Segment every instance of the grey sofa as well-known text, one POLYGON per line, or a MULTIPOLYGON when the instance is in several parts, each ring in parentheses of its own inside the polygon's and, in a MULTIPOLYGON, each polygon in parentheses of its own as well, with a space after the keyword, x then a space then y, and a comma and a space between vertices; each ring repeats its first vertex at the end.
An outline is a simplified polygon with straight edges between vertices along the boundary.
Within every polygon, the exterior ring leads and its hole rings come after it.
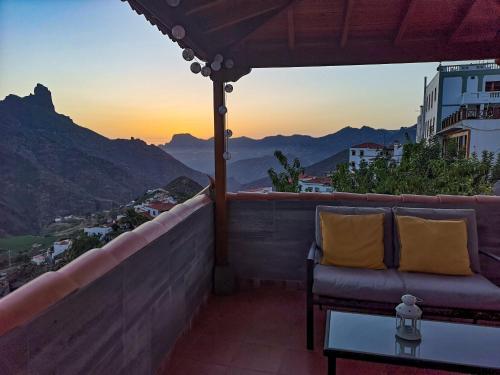
POLYGON ((480 252, 498 262, 500 271, 500 257, 480 250, 478 244, 475 211, 471 209, 455 209, 451 210, 441 209, 397 207, 393 208, 321 206, 316 207, 316 237, 310 249, 307 259, 307 348, 313 350, 314 342, 313 311, 314 305, 327 306, 335 309, 387 314, 392 314, 402 295, 408 293, 415 295, 423 300, 424 318, 440 317, 470 319, 475 323, 479 320, 491 320, 500 321, 500 287, 492 283, 481 274, 479 259, 480 252), (399 254, 399 241, 394 226, 394 216, 399 214, 434 219, 450 219, 465 218, 467 223, 468 247, 472 276, 452 276, 420 273, 398 272, 399 254), (322 253, 321 247, 322 239, 318 216, 322 210, 345 214, 384 213, 384 260, 387 270, 377 270, 320 265, 322 253))

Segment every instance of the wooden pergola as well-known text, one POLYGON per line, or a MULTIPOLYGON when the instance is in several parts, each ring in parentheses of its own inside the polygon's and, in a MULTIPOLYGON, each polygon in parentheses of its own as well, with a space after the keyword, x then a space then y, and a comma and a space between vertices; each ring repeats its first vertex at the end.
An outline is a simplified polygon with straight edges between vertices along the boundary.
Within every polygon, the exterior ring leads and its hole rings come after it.
POLYGON ((198 59, 211 63, 217 54, 234 61, 232 69, 224 68, 211 74, 213 85, 215 154, 216 212, 216 259, 219 266, 227 265, 226 163, 224 159, 225 116, 219 113, 219 107, 225 105, 224 94, 224 82, 235 81, 255 68, 352 65, 486 59, 500 56, 500 0, 123 0, 128 2, 137 13, 144 15, 149 22, 184 48, 191 48, 198 59), (175 25, 181 25, 187 34, 179 41, 171 34, 175 25))

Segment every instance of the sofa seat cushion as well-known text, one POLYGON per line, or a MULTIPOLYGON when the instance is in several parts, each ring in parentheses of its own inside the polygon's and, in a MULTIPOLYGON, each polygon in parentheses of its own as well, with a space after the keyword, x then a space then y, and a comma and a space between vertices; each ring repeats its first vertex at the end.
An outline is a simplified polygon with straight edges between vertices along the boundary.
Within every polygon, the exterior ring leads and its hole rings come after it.
POLYGON ((330 266, 316 265, 314 269, 313 293, 324 296, 357 300, 398 303, 405 291, 403 282, 395 269, 378 270, 330 266))
POLYGON ((425 306, 430 306, 448 308, 458 308, 478 310, 493 310, 500 311, 500 288, 479 274, 475 274, 471 276, 457 276, 439 275, 420 273, 413 273, 401 272, 400 275, 404 283, 407 293, 414 295, 423 300, 424 311, 425 313, 425 306))

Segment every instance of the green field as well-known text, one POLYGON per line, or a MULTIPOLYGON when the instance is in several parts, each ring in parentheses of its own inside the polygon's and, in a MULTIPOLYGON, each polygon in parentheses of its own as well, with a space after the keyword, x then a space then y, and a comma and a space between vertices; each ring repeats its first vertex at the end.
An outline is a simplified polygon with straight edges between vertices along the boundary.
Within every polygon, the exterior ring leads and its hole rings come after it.
POLYGON ((20 236, 15 236, 0 238, 0 252, 3 252, 9 250, 16 252, 19 252, 25 250, 31 250, 33 244, 38 243, 42 245, 42 248, 50 246, 56 239, 56 237, 50 236, 41 236, 25 235, 20 236))

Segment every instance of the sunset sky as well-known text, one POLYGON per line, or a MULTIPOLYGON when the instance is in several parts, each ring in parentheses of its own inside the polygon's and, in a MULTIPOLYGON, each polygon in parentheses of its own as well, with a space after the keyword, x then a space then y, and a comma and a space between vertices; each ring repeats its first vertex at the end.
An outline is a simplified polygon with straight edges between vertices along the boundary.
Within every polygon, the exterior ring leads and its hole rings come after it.
MULTIPOLYGON (((182 59, 180 48, 147 22, 145 18, 132 11, 128 3, 116 0, 0 0, 0 99, 11 93, 27 96, 39 82, 51 89, 57 112, 70 116, 77 123, 112 138, 138 137, 150 143, 165 143, 176 133, 187 132, 206 139, 212 135, 211 80, 189 72, 189 63, 182 59)), ((421 64, 255 70, 234 85, 235 89, 228 99, 229 125, 236 136, 260 137, 277 134, 308 134, 316 136, 331 133, 347 125, 358 127, 365 125, 388 128, 397 128, 415 124, 423 91, 423 77, 435 75, 437 63, 421 64)))

